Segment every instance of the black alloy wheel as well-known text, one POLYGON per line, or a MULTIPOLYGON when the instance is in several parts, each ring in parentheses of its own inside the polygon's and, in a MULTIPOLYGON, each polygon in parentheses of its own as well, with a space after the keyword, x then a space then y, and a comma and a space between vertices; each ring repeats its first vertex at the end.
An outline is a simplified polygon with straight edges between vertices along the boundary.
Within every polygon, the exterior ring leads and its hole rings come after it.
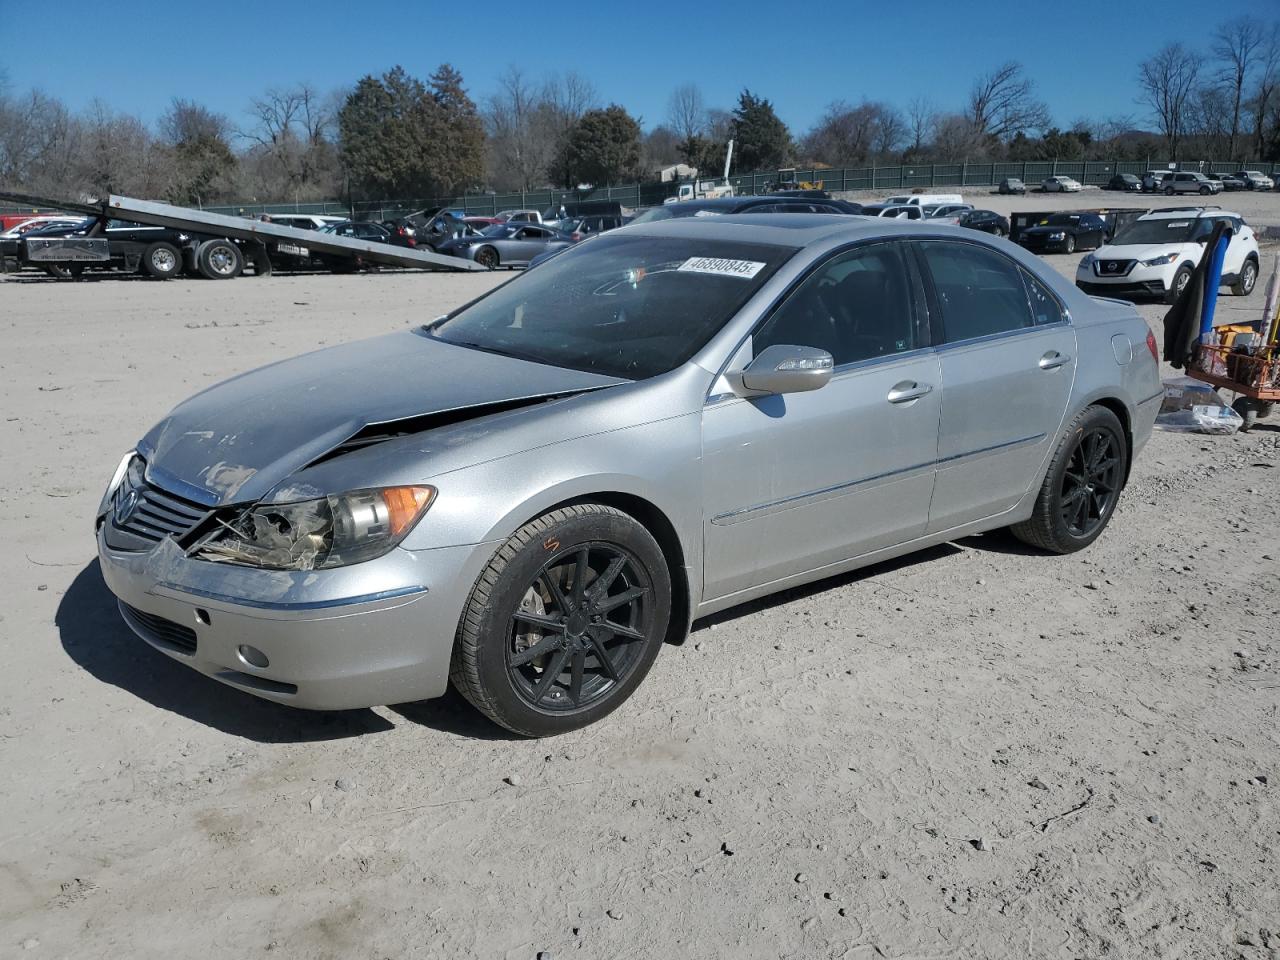
POLYGON ((476 262, 482 266, 491 270, 496 268, 499 263, 499 257, 496 250, 489 246, 485 246, 478 250, 475 256, 476 262))
POLYGON ((593 541, 553 555, 533 579, 519 608, 512 614, 506 653, 507 666, 513 687, 534 709, 566 711, 582 709, 602 699, 636 667, 650 631, 652 590, 645 572, 631 552, 615 544, 593 541))
POLYGON ((1120 471, 1123 461, 1117 447, 1117 439, 1108 429, 1094 428, 1078 438, 1063 478, 1062 487, 1059 494, 1059 511, 1064 525, 1071 535, 1081 539, 1090 537, 1105 522, 1113 507, 1122 482, 1120 471))
POLYGON ((496 723, 518 734, 536 737, 565 733, 600 720, 627 700, 643 680, 666 639, 672 616, 672 582, 667 559, 651 532, 629 514, 601 503, 579 503, 557 508, 523 525, 502 545, 478 577, 460 621, 450 669, 451 683, 477 708, 496 723))
POLYGON ((1029 518, 1012 526, 1011 532, 1025 542, 1048 552, 1064 554, 1081 550, 1097 539, 1110 521, 1127 477, 1129 452, 1127 436, 1116 414, 1105 406, 1089 406, 1079 413, 1062 434, 1038 492, 1029 518))

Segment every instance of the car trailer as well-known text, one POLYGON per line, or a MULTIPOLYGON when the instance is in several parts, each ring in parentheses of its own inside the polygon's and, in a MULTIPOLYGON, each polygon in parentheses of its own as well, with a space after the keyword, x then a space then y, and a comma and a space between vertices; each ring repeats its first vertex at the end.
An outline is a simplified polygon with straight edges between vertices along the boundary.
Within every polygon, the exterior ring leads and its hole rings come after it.
MULTIPOLYGON (((35 265, 84 269, 88 265, 110 263, 113 259, 108 238, 101 235, 108 220, 117 219, 149 226, 167 227, 199 235, 189 253, 202 274, 214 279, 235 277, 246 260, 253 265, 256 277, 271 274, 269 248, 282 243, 300 246, 322 253, 391 266, 431 270, 474 271, 486 268, 466 259, 304 229, 152 201, 114 195, 95 202, 62 201, 16 193, 0 192, 0 200, 31 206, 41 206, 99 218, 99 223, 85 237, 65 238, 41 237, 24 244, 27 261, 35 265)), ((127 256, 141 258, 140 251, 127 256)))
POLYGON ((1053 215, 1061 213, 1072 214, 1094 214, 1104 219, 1108 229, 1106 239, 1107 243, 1122 229, 1143 215, 1150 212, 1150 208, 1109 208, 1066 209, 1035 212, 1016 212, 1010 214, 1010 240, 1016 243, 1020 233, 1024 230, 1037 225, 1043 220, 1053 215))

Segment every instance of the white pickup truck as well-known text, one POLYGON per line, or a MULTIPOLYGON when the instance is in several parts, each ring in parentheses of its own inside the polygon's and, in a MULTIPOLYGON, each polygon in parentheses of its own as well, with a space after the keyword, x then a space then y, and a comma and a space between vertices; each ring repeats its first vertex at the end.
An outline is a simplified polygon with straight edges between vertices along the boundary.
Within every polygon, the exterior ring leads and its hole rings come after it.
POLYGON ((886 206, 895 205, 928 206, 944 204, 961 204, 965 202, 960 194, 912 194, 893 196, 881 202, 886 206))
POLYGON ((682 184, 679 187, 676 195, 665 199, 663 204, 669 204, 698 199, 709 199, 735 196, 735 190, 731 184, 708 180, 682 184))

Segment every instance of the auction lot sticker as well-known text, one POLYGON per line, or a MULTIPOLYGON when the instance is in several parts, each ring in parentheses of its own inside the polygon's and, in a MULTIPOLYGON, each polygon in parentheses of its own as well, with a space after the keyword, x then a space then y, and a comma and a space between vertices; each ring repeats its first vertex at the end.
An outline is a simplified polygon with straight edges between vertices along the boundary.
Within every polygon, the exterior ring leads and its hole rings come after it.
POLYGON ((693 257, 686 260, 677 270, 681 272, 690 272, 751 279, 765 266, 764 262, 708 257, 693 257))

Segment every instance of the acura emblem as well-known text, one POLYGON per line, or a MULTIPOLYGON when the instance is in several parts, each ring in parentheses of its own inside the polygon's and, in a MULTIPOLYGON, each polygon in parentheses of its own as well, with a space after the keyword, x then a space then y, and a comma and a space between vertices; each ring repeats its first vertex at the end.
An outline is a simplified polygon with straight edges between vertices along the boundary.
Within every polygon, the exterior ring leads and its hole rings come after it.
POLYGON ((137 508, 139 499, 136 490, 130 489, 118 497, 114 511, 114 518, 117 526, 123 526, 130 520, 137 508))

